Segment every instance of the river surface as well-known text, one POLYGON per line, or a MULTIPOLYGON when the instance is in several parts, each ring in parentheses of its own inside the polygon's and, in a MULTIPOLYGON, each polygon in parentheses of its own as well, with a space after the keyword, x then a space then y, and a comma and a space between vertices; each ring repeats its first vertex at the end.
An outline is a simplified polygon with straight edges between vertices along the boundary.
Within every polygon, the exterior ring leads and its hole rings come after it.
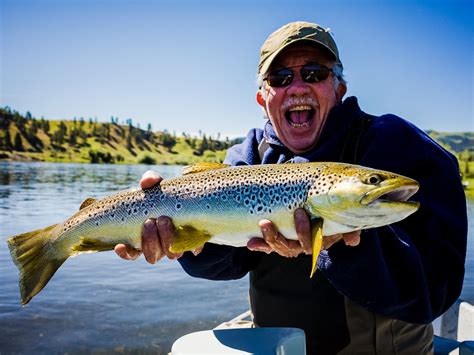
MULTIPOLYGON (((148 265, 143 258, 133 262, 121 260, 112 252, 89 254, 70 259, 60 268, 46 288, 26 307, 21 307, 19 301, 18 272, 10 257, 6 242, 8 236, 33 230, 66 220, 87 197, 102 197, 116 191, 137 185, 141 174, 151 168, 158 171, 166 178, 180 175, 181 167, 173 166, 61 164, 47 163, 0 163, 0 354, 19 353, 116 353, 167 354, 174 340, 189 332, 212 328, 222 322, 230 319, 248 309, 248 278, 235 281, 210 281, 188 277, 176 261, 163 260, 155 265, 148 265)), ((461 298, 474 304, 474 249, 473 222, 474 201, 468 201, 469 217, 469 240, 465 282, 461 298)))

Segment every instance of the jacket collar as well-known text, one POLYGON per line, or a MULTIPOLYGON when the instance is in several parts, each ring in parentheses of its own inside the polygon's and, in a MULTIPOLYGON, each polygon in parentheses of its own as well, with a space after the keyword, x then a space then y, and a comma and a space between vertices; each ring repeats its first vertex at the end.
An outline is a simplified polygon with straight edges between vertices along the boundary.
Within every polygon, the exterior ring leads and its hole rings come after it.
MULTIPOLYGON (((301 154, 302 157, 312 155, 324 146, 327 142, 336 140, 339 138, 344 139, 351 124, 352 120, 360 117, 364 114, 360 108, 356 97, 348 97, 344 102, 335 106, 330 112, 324 126, 320 136, 316 145, 312 150, 301 154)), ((277 146, 284 151, 289 155, 295 156, 288 150, 278 138, 270 120, 268 120, 265 125, 263 134, 265 139, 270 145, 277 146)))

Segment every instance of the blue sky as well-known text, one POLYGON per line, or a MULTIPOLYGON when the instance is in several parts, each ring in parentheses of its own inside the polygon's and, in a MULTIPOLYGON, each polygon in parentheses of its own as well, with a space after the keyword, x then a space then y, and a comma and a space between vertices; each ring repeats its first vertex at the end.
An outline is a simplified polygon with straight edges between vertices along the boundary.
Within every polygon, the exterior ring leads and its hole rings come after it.
POLYGON ((395 113, 413 122, 421 128, 445 131, 474 131, 473 104, 473 2, 456 0, 434 1, 345 1, 341 0, 285 1, 236 1, 67 0, 0 0, 1 11, 0 106, 8 106, 23 113, 29 110, 37 117, 71 119, 75 117, 97 117, 99 121, 109 121, 111 115, 122 119, 131 118, 144 128, 150 122, 155 130, 195 133, 199 131, 224 136, 243 136, 251 127, 261 127, 264 121, 261 110, 255 101, 257 64, 259 48, 270 33, 287 22, 301 20, 315 22, 331 29, 339 48, 348 84, 348 94, 357 96, 362 109, 372 114, 395 113))

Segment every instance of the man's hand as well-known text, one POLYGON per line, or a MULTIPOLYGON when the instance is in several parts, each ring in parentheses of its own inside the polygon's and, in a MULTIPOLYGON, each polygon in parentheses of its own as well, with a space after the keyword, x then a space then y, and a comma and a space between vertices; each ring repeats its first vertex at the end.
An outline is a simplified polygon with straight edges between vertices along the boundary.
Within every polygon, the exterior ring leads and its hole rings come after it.
MULTIPOLYGON (((144 223, 142 237, 142 251, 138 250, 124 244, 119 244, 115 246, 114 251, 122 258, 128 260, 134 260, 140 256, 143 252, 146 261, 151 264, 154 264, 166 255, 170 259, 176 259, 183 255, 180 253, 171 253, 169 249, 172 239, 174 228, 170 218, 165 216, 161 216, 157 220, 153 219, 149 219, 144 223)), ((163 179, 158 173, 151 171, 145 172, 140 181, 140 188, 145 189, 150 188, 160 183, 163 179)), ((200 252, 199 250, 193 252, 196 254, 200 252)))
MULTIPOLYGON (((298 240, 289 240, 283 237, 278 231, 273 223, 268 220, 260 220, 259 225, 262 232, 263 238, 253 238, 247 243, 247 247, 251 250, 256 251, 261 251, 267 253, 275 252, 282 256, 289 257, 295 257, 302 253, 312 254, 311 243, 311 225, 309 217, 304 209, 297 209, 294 214, 296 231, 298 240)), ((335 243, 342 239, 347 246, 357 246, 360 241, 360 230, 348 233, 323 237, 323 249, 327 249, 335 243)))

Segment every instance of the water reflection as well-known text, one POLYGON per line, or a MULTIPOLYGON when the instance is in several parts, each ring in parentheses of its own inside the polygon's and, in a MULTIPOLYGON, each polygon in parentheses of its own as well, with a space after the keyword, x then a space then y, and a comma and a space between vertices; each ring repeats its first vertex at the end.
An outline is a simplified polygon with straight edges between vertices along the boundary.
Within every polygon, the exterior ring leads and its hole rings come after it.
MULTIPOLYGON (((102 197, 111 193, 137 185, 141 176, 150 166, 60 164, 37 163, 0 163, 0 330, 0 353, 66 353, 77 354, 85 352, 106 353, 114 352, 131 353, 166 353, 175 339, 188 332, 210 328, 233 317, 248 308, 247 295, 247 279, 229 282, 214 282, 189 278, 176 262, 165 260, 156 265, 148 265, 142 260, 131 262, 121 260, 112 252, 83 255, 67 260, 43 291, 25 307, 19 305, 18 272, 11 260, 5 240, 8 236, 47 226, 62 221, 71 215, 87 197, 102 197)), ((179 175, 182 167, 170 166, 152 166, 153 170, 159 171, 165 178, 179 175)))

